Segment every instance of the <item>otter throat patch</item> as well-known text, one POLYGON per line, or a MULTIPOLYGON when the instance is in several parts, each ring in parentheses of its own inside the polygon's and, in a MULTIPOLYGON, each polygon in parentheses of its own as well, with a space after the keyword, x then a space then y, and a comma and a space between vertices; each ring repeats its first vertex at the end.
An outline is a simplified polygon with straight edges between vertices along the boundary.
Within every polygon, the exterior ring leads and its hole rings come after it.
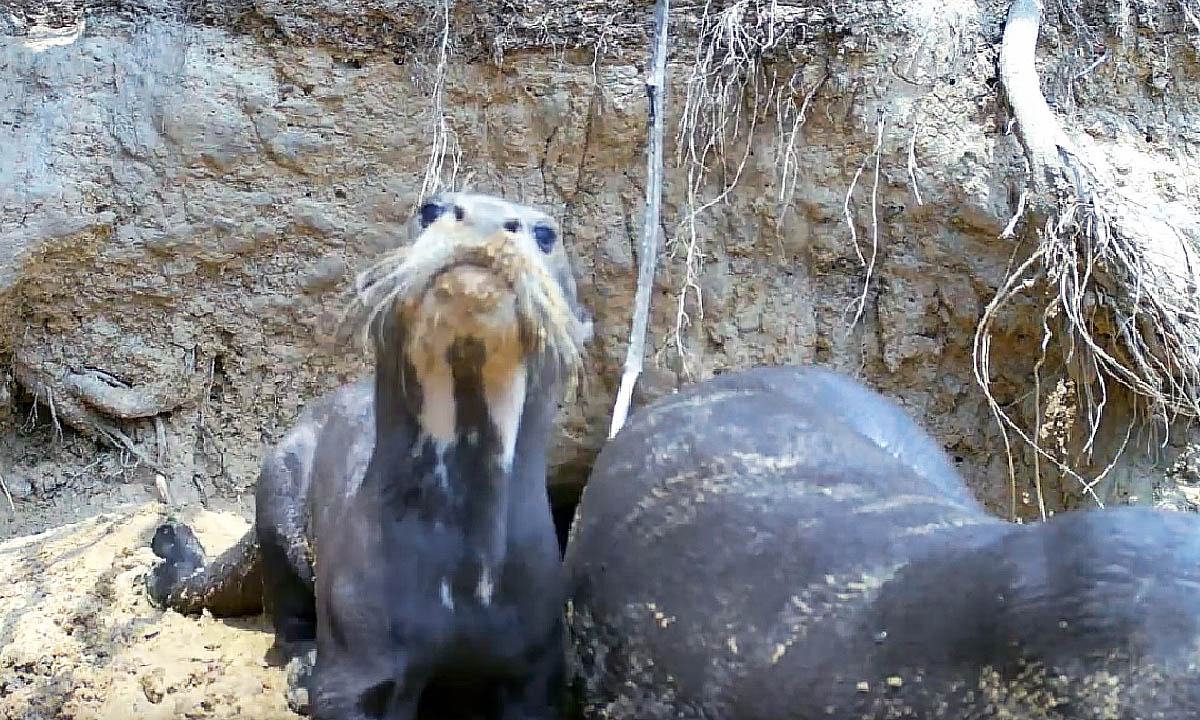
POLYGON ((498 463, 505 474, 512 470, 522 414, 527 394, 527 369, 518 346, 509 342, 485 343, 481 367, 471 369, 470 375, 478 377, 486 418, 473 418, 459 409, 457 397, 462 389, 456 387, 455 370, 450 359, 450 343, 425 342, 420 352, 410 352, 410 361, 417 374, 416 380, 421 390, 421 404, 418 420, 427 437, 443 448, 461 441, 473 446, 480 436, 480 428, 474 426, 473 422, 488 421, 499 443, 498 463))

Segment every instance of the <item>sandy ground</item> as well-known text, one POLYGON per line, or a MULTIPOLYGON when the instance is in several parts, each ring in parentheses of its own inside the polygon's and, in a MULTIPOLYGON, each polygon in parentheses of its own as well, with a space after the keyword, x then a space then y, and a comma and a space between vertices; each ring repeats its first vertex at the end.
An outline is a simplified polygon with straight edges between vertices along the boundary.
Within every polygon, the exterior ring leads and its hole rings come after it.
MULTIPOLYGON (((90 719, 242 718, 246 720, 298 718, 286 708, 284 670, 268 665, 266 654, 272 643, 269 620, 263 616, 223 620, 210 617, 187 617, 153 608, 143 590, 144 577, 155 559, 148 545, 154 529, 165 515, 165 506, 148 502, 132 509, 95 515, 84 521, 0 542, 0 716, 3 720, 90 719)), ((211 556, 233 542, 249 525, 235 513, 194 510, 180 514, 196 531, 211 556)))

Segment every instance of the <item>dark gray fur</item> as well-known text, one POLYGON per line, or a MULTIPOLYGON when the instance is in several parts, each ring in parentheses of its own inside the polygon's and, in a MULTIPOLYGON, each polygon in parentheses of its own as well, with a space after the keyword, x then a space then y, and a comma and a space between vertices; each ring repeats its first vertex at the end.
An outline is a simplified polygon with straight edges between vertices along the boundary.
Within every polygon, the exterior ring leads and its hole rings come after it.
POLYGON ((640 409, 600 454, 582 498, 566 555, 569 595, 568 630, 577 656, 571 676, 586 719, 715 718, 729 720, 1053 718, 1063 720, 1186 720, 1200 707, 1200 517, 1135 509, 1076 512, 1024 527, 993 518, 973 499, 942 451, 892 403, 841 375, 813 367, 777 367, 729 373, 640 409))
MULTIPOLYGON (((560 553, 546 490, 546 451, 562 386, 559 366, 544 357, 531 360, 512 470, 506 474, 496 459, 501 446, 484 401, 480 374, 485 352, 477 341, 461 340, 450 347, 448 361, 454 378, 457 440, 442 457, 446 477, 438 477, 436 449, 417 423, 422 395, 417 374, 403 359, 406 336, 392 313, 384 313, 375 337, 375 376, 338 389, 311 404, 265 458, 257 485, 254 530, 211 563, 188 526, 172 521, 159 526, 152 545, 164 562, 155 567, 148 582, 152 598, 184 613, 207 609, 217 616, 251 613, 265 608, 273 617, 277 646, 293 665, 297 690, 306 690, 317 719, 414 718, 556 718, 563 671, 562 584, 560 553), (483 564, 494 567, 495 591, 486 605, 473 596, 483 564), (440 585, 447 578, 453 610, 447 608, 440 585)), ((524 233, 543 213, 484 196, 451 193, 438 201, 486 232, 518 219, 524 233)), ((578 318, 589 326, 560 246, 544 260, 578 318)))

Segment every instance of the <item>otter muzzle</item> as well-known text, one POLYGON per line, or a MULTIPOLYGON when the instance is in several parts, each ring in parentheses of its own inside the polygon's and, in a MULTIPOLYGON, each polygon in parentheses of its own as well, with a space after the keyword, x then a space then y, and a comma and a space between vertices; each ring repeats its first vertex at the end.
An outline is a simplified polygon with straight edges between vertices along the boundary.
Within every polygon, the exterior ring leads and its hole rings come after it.
POLYGON ((489 269, 474 265, 463 264, 453 266, 433 277, 425 291, 412 300, 402 317, 414 340, 428 333, 451 333, 460 337, 471 337, 481 340, 517 340, 522 333, 522 319, 518 306, 518 296, 510 283, 489 269))

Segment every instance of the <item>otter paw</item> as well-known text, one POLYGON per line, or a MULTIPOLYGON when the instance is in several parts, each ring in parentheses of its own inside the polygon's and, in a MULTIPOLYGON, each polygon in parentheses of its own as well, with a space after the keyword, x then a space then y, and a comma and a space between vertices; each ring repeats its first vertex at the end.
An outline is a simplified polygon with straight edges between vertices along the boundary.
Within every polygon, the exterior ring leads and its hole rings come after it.
POLYGON ((311 648, 294 656, 287 664, 285 668, 287 675, 287 685, 286 698, 289 708, 294 712, 301 715, 311 715, 310 684, 311 678, 316 658, 316 647, 311 648))
POLYGON ((187 564, 197 567, 204 564, 205 558, 204 548, 194 533, 186 524, 175 521, 167 521, 160 525, 156 530, 151 543, 151 547, 156 556, 175 564, 187 564))
POLYGON ((152 601, 161 606, 171 592, 185 578, 193 574, 204 565, 205 559, 204 549, 189 527, 181 523, 168 521, 157 528, 151 543, 153 553, 164 560, 151 570, 146 579, 147 591, 152 601))

